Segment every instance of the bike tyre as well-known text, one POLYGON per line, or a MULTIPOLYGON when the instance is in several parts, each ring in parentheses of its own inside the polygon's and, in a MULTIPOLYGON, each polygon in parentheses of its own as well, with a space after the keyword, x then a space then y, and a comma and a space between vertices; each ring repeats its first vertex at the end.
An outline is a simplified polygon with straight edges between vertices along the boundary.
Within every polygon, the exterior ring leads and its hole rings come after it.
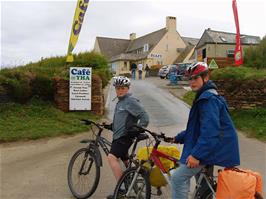
MULTIPOLYGON (((129 184, 131 182, 125 182, 128 177, 129 179, 132 174, 134 177, 134 174, 137 170, 139 168, 135 167, 130 167, 132 168, 128 168, 123 174, 117 184, 115 189, 113 198, 115 199, 126 198, 125 196, 121 196, 121 194, 120 190, 123 190, 123 188, 120 187, 124 184, 124 187, 125 188, 126 185, 125 184, 129 184)), ((143 199, 150 199, 151 197, 151 185, 149 180, 149 176, 148 172, 144 169, 141 169, 139 172, 139 173, 141 177, 144 181, 146 187, 145 188, 146 192, 145 193, 145 197, 140 197, 143 199)), ((129 198, 131 198, 130 196, 129 198)))
MULTIPOLYGON (((213 195, 213 193, 210 188, 209 188, 205 190, 200 198, 201 199, 211 199, 215 198, 213 195)), ((213 188, 216 193, 216 189, 218 187, 215 185, 214 184, 213 188)))
MULTIPOLYGON (((72 157, 69 163, 68 168, 68 175, 67 173, 68 181, 68 185, 73 196, 77 198, 78 199, 84 199, 90 197, 96 190, 99 183, 100 175, 100 165, 98 165, 95 154, 94 154, 86 148, 82 148, 75 152, 75 153, 72 157), (92 184, 91 188, 84 193, 79 193, 74 186, 74 183, 72 178, 73 170, 75 163, 80 156, 84 154, 85 155, 87 155, 87 161, 90 159, 92 162, 92 167, 96 168, 95 169, 95 174, 94 181, 91 180, 94 178, 89 178, 89 182, 92 182, 92 184)), ((92 173, 91 170, 85 175, 88 176, 92 173)), ((85 157, 84 155, 83 159, 85 157)), ((78 174, 79 176, 81 175, 79 174, 78 174)), ((80 164, 79 167, 81 166, 80 164)))

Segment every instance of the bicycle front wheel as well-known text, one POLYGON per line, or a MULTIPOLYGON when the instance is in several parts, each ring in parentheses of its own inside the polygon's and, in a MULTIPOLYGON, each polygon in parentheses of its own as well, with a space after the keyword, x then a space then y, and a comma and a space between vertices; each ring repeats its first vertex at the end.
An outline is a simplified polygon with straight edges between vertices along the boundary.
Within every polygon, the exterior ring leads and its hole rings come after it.
POLYGON ((68 168, 68 183, 70 190, 75 197, 79 199, 84 199, 89 197, 94 193, 97 188, 99 182, 100 176, 100 167, 97 163, 95 154, 94 154, 86 148, 81 148, 73 155, 69 163, 68 168))
POLYGON ((114 199, 130 198, 139 199, 150 199, 151 195, 151 185, 150 185, 148 172, 146 170, 142 169, 138 172, 138 167, 133 167, 128 169, 123 173, 123 174, 116 186, 114 193, 114 199))

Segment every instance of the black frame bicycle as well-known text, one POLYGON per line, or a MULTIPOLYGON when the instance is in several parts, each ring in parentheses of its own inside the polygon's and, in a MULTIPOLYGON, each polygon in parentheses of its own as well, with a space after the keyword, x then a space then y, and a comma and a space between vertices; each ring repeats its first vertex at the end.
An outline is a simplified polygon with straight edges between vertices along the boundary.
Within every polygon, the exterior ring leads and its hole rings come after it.
MULTIPOLYGON (((104 128, 104 124, 100 124, 95 122, 91 120, 82 120, 83 124, 91 126, 91 129, 95 136, 95 139, 85 139, 80 141, 80 143, 88 144, 87 147, 82 148, 76 151, 72 157, 69 163, 68 168, 68 172, 67 176, 68 180, 68 185, 72 194, 77 198, 80 199, 88 198, 93 195, 97 188, 99 183, 100 175, 100 167, 102 167, 102 157, 99 148, 100 147, 102 148, 106 156, 108 155, 110 150, 111 144, 112 143, 102 136, 102 132, 104 128), (92 129, 92 125, 96 126, 98 129, 97 135, 92 129)), ((130 154, 128 164, 125 166, 128 168, 132 166, 132 163, 135 156, 135 152, 138 142, 149 137, 145 134, 140 134, 133 138, 133 146, 132 150, 130 154)))

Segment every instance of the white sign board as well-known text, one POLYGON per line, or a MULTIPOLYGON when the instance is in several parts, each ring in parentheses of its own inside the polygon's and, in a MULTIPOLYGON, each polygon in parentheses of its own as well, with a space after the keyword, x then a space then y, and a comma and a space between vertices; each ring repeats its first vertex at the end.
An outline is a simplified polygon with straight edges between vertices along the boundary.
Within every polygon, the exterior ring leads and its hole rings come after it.
POLYGON ((69 86, 69 110, 91 110, 91 68, 85 67, 71 67, 69 77, 70 75, 69 86))

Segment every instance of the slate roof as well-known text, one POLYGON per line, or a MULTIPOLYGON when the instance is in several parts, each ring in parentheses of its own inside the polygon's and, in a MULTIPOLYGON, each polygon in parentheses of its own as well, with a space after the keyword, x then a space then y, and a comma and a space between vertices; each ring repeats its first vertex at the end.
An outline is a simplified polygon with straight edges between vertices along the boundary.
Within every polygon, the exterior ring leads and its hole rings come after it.
POLYGON ((132 41, 128 39, 120 39, 114 38, 98 37, 96 38, 98 41, 101 52, 104 55, 111 61, 120 60, 136 60, 146 58, 149 53, 159 42, 165 34, 167 32, 166 27, 162 29, 158 30, 138 38, 137 38, 132 41), (149 44, 149 51, 141 54, 131 53, 138 49, 142 49, 145 44, 149 44))
MULTIPOLYGON (((227 44, 235 44, 235 38, 236 34, 234 33, 225 32, 212 30, 210 29, 206 29, 203 34, 198 43, 196 48, 199 48, 207 43, 227 44)), ((258 44, 260 41, 260 37, 256 36, 247 35, 241 34, 240 36, 242 45, 249 44, 258 44)))
POLYGON ((166 28, 164 28, 159 30, 158 30, 143 36, 135 39, 130 43, 128 47, 126 52, 131 52, 138 49, 142 48, 145 44, 149 44, 149 51, 151 51, 154 46, 156 46, 165 34, 167 32, 166 28))
POLYGON ((147 52, 145 53, 140 54, 132 53, 122 53, 118 55, 111 57, 110 61, 113 62, 113 61, 122 60, 129 60, 136 61, 140 59, 143 59, 147 57, 148 53, 147 52))
POLYGON ((180 63, 183 62, 183 61, 188 55, 194 47, 193 45, 189 45, 184 49, 183 53, 182 51, 181 53, 174 62, 174 64, 180 63))
POLYGON ((183 40, 187 46, 190 45, 196 46, 199 41, 199 39, 195 38, 186 37, 182 37, 183 40))
MULTIPOLYGON (((106 56, 111 62, 118 60, 131 60, 135 61, 137 60, 146 58, 148 55, 152 50, 159 42, 167 32, 167 28, 163 28, 161 29, 145 35, 141 37, 137 38, 132 41, 128 39, 109 38, 103 37, 97 37, 98 43, 102 54, 106 56), (141 54, 137 54, 135 50, 142 49, 146 43, 147 44, 149 45, 149 50, 146 52, 142 52, 141 54)), ((190 45, 194 46, 198 43, 199 39, 192 38, 186 37, 182 37, 183 40, 187 46, 191 46, 190 45)), ((188 48, 184 48, 183 50, 187 49, 188 48)))
POLYGON ((129 45, 130 41, 131 40, 124 39, 112 38, 100 37, 96 37, 96 38, 98 41, 99 46, 102 54, 105 56, 109 59, 111 59, 111 57, 118 55, 125 52, 129 45))

